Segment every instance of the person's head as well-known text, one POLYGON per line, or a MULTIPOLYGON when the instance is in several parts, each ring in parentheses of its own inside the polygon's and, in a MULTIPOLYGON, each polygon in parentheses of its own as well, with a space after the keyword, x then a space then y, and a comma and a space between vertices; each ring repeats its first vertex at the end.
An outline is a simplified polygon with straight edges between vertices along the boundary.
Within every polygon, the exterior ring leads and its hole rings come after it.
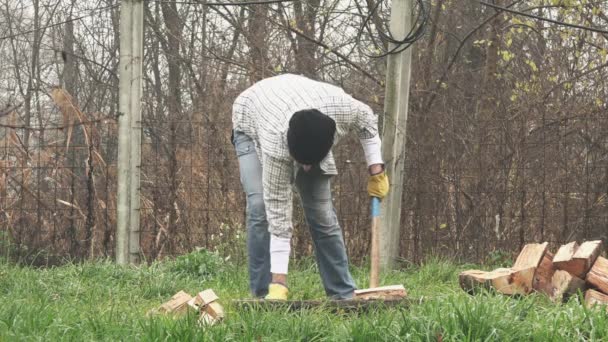
POLYGON ((287 135, 288 148, 291 155, 298 163, 305 165, 315 165, 321 162, 327 155, 333 145, 336 128, 336 123, 332 118, 315 109, 309 109, 295 112, 290 120, 287 135))

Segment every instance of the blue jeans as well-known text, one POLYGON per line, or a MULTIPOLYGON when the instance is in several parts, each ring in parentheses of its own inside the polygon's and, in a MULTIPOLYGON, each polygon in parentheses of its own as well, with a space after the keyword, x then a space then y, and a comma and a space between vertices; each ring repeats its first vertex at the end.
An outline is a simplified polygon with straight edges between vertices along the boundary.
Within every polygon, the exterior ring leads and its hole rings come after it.
MULTIPOLYGON (((331 176, 322 174, 320 169, 316 167, 308 172, 298 170, 295 182, 296 187, 300 196, 306 220, 312 236, 316 258, 322 281, 327 295, 336 299, 344 299, 351 298, 356 287, 349 270, 346 251, 342 233, 332 201, 330 181, 331 176)), ((268 291, 268 286, 271 280, 269 244, 270 237, 263 198, 262 175, 262 166, 256 152, 252 139, 242 132, 234 131, 233 136, 233 141, 239 162, 240 178, 246 197, 246 214, 247 242, 249 265, 250 288, 253 295, 257 297, 265 296, 268 291)))

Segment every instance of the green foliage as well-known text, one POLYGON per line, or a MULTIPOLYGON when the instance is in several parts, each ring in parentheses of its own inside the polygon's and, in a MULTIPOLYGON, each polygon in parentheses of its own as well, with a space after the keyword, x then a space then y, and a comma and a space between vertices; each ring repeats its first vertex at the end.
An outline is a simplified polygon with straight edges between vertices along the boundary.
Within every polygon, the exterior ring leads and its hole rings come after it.
POLYGON ((240 265, 246 261, 246 234, 244 233, 245 229, 241 226, 237 225, 231 225, 223 222, 220 226, 220 233, 211 237, 211 243, 214 247, 213 251, 220 255, 225 257, 225 259, 240 265))
POLYGON ((168 262, 167 269, 170 272, 185 276, 194 277, 204 281, 212 279, 220 271, 225 261, 216 253, 203 249, 198 249, 190 253, 175 258, 172 262, 168 262))
POLYGON ((11 255, 13 252, 14 247, 11 242, 10 236, 9 236, 8 232, 4 231, 0 231, 0 262, 5 262, 9 260, 11 255))
MULTIPOLYGON (((604 310, 588 309, 581 305, 582 297, 575 297, 563 305, 555 304, 540 295, 516 298, 486 292, 471 296, 458 289, 457 275, 461 270, 480 266, 454 264, 446 260, 430 259, 422 265, 383 273, 381 284, 405 284, 412 302, 407 308, 380 308, 358 313, 337 313, 324 309, 298 311, 251 309, 236 309, 229 300, 248 297, 246 269, 223 262, 212 253, 197 251, 178 259, 150 265, 121 267, 109 262, 74 264, 45 269, 15 266, 7 263, 0 264, 0 341, 28 340, 45 341, 67 340, 106 341, 124 340, 157 341, 435 341, 440 337, 445 341, 599 341, 608 340, 608 316, 604 310), (199 327, 193 314, 179 318, 146 314, 182 289, 192 294, 204 288, 214 288, 226 309, 227 318, 223 323, 210 327, 199 327), (207 264, 218 262, 212 277, 202 283, 198 269, 190 264, 207 264)), ((293 265, 290 277, 290 289, 295 298, 320 298, 324 296, 319 276, 309 259, 293 265)), ((366 287, 369 281, 367 269, 354 268, 353 273, 360 287, 366 287)))
POLYGON ((490 252, 486 258, 486 264, 496 267, 509 267, 513 264, 513 260, 511 255, 512 254, 508 252, 503 250, 495 250, 490 252))

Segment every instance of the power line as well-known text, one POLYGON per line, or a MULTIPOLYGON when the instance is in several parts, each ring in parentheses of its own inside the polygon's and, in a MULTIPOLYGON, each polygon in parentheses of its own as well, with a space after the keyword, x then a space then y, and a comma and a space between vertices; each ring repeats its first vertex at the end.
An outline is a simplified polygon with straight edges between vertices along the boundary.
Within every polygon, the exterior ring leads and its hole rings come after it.
POLYGON ((608 34, 608 31, 591 27, 573 24, 568 23, 555 20, 526 13, 519 11, 510 9, 481 1, 479 1, 480 4, 496 9, 507 12, 539 20, 553 23, 558 25, 565 26, 599 33, 608 34))
MULTIPOLYGON (((423 37, 430 17, 429 10, 425 5, 424 0, 416 0, 418 7, 417 16, 410 30, 403 39, 398 39, 394 38, 389 30, 386 32, 382 31, 381 28, 377 28, 378 33, 383 40, 396 45, 387 52, 377 55, 366 55, 367 57, 374 58, 380 58, 401 53, 410 47, 417 41, 423 37)), ((363 22, 362 26, 359 32, 358 37, 362 33, 363 28, 367 27, 371 31, 369 24, 371 18, 378 10, 381 0, 377 0, 377 2, 363 22)))
POLYGON ((112 5, 96 9, 91 9, 91 13, 59 22, 47 25, 39 28, 21 32, 6 36, 0 37, 0 40, 10 39, 25 35, 39 31, 44 30, 48 28, 59 26, 68 23, 79 20, 96 15, 96 12, 103 11, 115 8, 119 6, 118 4, 112 5))

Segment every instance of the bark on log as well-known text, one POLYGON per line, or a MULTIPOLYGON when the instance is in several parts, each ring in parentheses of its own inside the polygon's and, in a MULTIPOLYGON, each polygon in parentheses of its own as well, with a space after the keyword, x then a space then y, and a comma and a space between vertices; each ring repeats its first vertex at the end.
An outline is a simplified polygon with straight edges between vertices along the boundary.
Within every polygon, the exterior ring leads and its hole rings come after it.
POLYGON ((555 271, 552 260, 553 260, 553 254, 549 252, 546 252, 544 257, 539 266, 536 270, 534 277, 533 284, 533 289, 538 292, 546 294, 550 297, 553 295, 553 291, 552 278, 555 271))

